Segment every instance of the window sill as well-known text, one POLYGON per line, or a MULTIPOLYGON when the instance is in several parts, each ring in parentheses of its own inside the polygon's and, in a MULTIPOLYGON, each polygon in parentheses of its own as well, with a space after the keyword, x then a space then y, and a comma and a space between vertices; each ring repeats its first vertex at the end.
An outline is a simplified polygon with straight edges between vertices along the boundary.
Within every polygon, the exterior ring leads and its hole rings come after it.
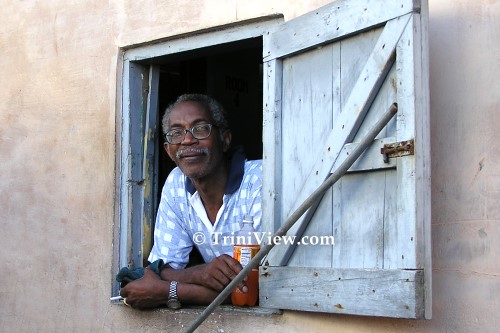
MULTIPOLYGON (((216 308, 213 313, 222 314, 240 315, 261 316, 265 316, 280 315, 284 312, 279 309, 266 308, 262 307, 241 307, 230 305, 221 305, 216 308)), ((163 313, 182 314, 189 314, 193 315, 201 314, 205 310, 206 306, 185 306, 178 310, 171 310, 165 307, 156 308, 151 310, 151 311, 163 313)), ((112 301, 112 304, 116 304, 126 306, 123 302, 119 301, 112 301)))

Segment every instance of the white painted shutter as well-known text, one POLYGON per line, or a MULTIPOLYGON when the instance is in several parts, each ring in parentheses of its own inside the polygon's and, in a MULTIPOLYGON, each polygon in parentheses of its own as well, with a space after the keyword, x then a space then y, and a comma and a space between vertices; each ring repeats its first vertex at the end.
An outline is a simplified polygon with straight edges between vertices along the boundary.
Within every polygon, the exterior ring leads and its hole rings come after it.
POLYGON ((350 169, 325 195, 315 211, 308 212, 287 234, 297 236, 296 241, 320 242, 322 236, 333 236, 335 245, 277 245, 265 259, 260 269, 260 306, 273 308, 405 318, 431 318, 430 223, 430 174, 427 39, 427 1, 397 0, 337 1, 285 23, 264 38, 264 231, 270 236, 341 162, 370 128, 393 103, 398 104, 398 113, 380 133, 375 141, 350 169), (413 151, 391 155, 385 161, 381 149, 386 144, 407 142, 413 143, 413 151))

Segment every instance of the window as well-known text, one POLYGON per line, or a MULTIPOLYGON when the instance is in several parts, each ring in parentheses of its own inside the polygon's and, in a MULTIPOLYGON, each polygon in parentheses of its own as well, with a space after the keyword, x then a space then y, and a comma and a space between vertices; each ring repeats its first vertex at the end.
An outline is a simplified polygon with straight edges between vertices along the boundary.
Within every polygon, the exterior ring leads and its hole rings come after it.
POLYGON ((271 236, 295 209, 333 172, 390 106, 397 102, 398 112, 349 170, 297 224, 288 234, 310 244, 278 245, 269 253, 260 269, 260 305, 269 308, 407 318, 431 318, 430 207, 430 167, 427 44, 427 1, 339 0, 288 22, 277 16, 126 49, 123 54, 122 98, 118 124, 118 187, 119 246, 116 252, 116 267, 142 267, 150 250, 155 214, 163 181, 172 167, 162 152, 160 138, 161 110, 179 94, 190 91, 205 92, 218 99, 231 110, 236 120, 244 115, 245 122, 232 121, 241 137, 234 137, 246 146, 251 158, 264 158, 263 228, 271 236), (335 240, 335 244, 319 244, 321 239, 335 240))
MULTIPOLYGON (((262 72, 262 36, 278 23, 283 21, 282 16, 272 16, 217 28, 210 31, 195 32, 190 35, 124 49, 121 61, 121 112, 117 112, 117 153, 117 191, 119 195, 116 207, 119 229, 115 235, 119 245, 115 250, 115 272, 121 267, 141 267, 145 265, 151 248, 155 218, 163 184, 174 165, 163 150, 163 140, 161 136, 161 118, 166 107, 183 93, 193 92, 209 94, 221 102, 228 111, 233 131, 233 141, 243 145, 249 159, 262 159, 262 72)), ((195 262, 200 259, 194 254, 191 259, 195 262)), ((113 290, 118 293, 119 286, 115 283, 113 290)))

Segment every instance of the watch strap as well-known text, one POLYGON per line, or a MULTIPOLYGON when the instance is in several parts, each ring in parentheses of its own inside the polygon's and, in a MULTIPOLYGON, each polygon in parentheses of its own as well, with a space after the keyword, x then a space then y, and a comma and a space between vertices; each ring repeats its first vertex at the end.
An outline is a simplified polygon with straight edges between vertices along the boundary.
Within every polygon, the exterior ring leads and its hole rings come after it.
POLYGON ((177 294, 177 286, 178 282, 176 281, 171 281, 170 283, 169 290, 169 294, 168 299, 178 299, 177 294))

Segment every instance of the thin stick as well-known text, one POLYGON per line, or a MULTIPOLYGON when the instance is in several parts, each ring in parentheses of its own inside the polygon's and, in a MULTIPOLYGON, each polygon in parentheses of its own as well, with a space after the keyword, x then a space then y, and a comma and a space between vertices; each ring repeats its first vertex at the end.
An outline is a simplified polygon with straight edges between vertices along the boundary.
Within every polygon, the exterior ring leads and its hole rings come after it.
MULTIPOLYGON (((277 236, 280 237, 285 235, 286 233, 303 214, 313 205, 315 201, 320 199, 329 188, 341 178, 358 158, 374 140, 378 134, 387 124, 397 111, 397 104, 394 103, 376 124, 369 131, 354 150, 330 176, 303 202, 277 231, 271 239, 277 236)), ((184 333, 193 333, 199 325, 211 314, 216 307, 222 303, 237 286, 250 272, 253 268, 257 267, 263 258, 268 254, 275 244, 271 243, 265 245, 225 288, 190 325, 184 333)))

